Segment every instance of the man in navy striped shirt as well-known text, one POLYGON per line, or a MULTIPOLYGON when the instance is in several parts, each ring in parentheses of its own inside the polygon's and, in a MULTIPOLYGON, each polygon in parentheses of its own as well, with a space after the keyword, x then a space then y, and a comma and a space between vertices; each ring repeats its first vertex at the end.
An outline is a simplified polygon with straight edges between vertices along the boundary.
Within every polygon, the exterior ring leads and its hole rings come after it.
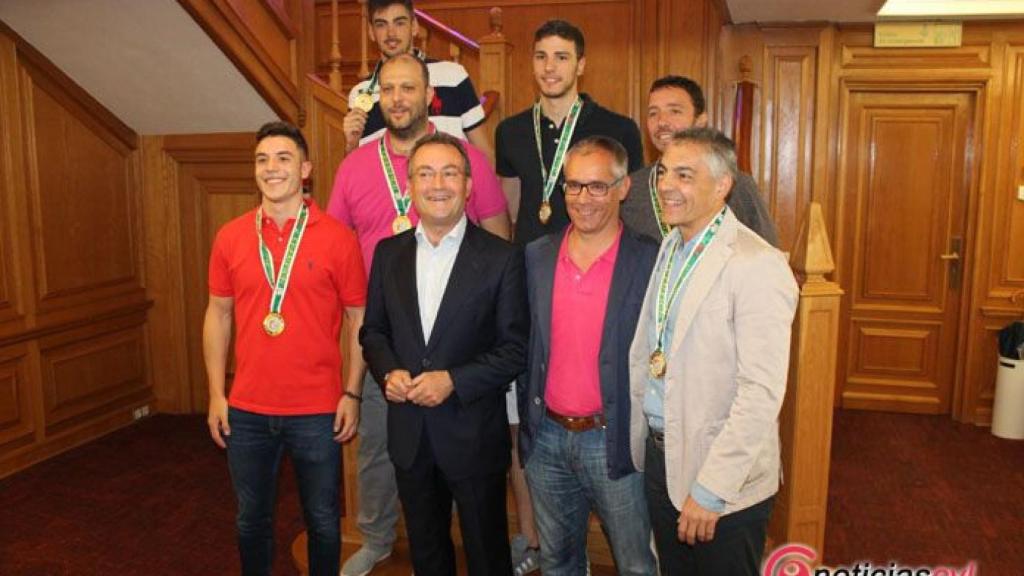
POLYGON ((469 141, 493 160, 493 149, 481 126, 485 119, 484 112, 468 74, 463 66, 455 62, 433 60, 411 45, 419 27, 411 0, 368 0, 369 34, 380 50, 381 58, 370 77, 354 86, 349 93, 349 111, 344 120, 346 152, 381 136, 386 130, 379 104, 378 72, 383 61, 399 54, 412 53, 426 62, 429 70, 430 82, 436 94, 430 105, 430 120, 439 130, 469 141))

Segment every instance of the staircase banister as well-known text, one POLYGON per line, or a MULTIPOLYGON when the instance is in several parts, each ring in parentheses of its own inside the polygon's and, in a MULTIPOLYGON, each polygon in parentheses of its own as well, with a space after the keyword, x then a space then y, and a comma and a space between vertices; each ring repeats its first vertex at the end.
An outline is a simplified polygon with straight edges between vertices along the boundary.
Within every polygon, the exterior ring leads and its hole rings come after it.
POLYGON ((425 23, 445 36, 451 41, 458 43, 476 52, 480 51, 480 44, 454 29, 446 25, 421 9, 415 9, 416 18, 420 23, 425 23))

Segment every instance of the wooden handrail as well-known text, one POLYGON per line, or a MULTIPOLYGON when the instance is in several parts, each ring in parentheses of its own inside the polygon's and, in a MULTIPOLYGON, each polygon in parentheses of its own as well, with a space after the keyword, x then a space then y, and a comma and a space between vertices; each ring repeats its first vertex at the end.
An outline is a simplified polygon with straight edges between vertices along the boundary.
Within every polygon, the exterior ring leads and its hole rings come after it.
POLYGON ((420 9, 415 9, 416 18, 419 22, 429 24, 430 27, 438 31, 449 39, 449 41, 455 42, 474 51, 479 52, 481 46, 476 42, 448 26, 431 16, 426 12, 420 9))

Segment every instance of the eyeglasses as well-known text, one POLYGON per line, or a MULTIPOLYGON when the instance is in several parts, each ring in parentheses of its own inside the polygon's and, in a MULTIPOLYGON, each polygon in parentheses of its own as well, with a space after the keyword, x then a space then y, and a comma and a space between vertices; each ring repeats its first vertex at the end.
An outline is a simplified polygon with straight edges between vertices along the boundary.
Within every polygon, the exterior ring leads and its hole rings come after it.
POLYGON ((575 196, 579 195, 585 190, 589 192, 590 196, 597 198, 606 196, 612 188, 618 185, 625 177, 625 175, 609 183, 597 181, 589 182, 566 181, 562 185, 564 193, 569 196, 575 196))

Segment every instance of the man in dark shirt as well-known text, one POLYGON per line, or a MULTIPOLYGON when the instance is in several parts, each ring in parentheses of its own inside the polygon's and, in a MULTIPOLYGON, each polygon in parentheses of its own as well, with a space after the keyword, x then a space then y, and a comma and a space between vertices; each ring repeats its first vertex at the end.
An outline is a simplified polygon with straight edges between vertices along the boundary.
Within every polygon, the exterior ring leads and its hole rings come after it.
MULTIPOLYGON (((666 76, 655 81, 649 91, 647 119, 647 131, 660 155, 676 133, 694 127, 704 127, 707 123, 704 94, 700 86, 689 78, 678 76, 666 76)), ((621 219, 632 229, 659 242, 670 229, 661 220, 656 194, 656 172, 657 162, 632 173, 630 191, 621 208, 621 219)), ((727 203, 739 221, 751 229, 770 244, 778 246, 777 233, 771 216, 751 175, 738 172, 727 203)))
POLYGON ((638 128, 632 120, 601 107, 587 95, 579 93, 577 84, 585 66, 583 34, 578 28, 563 20, 549 20, 535 32, 534 42, 533 71, 540 95, 538 102, 531 107, 500 122, 496 132, 496 166, 509 202, 510 215, 514 223, 514 242, 525 244, 546 234, 562 229, 569 222, 563 196, 557 192, 562 181, 561 167, 565 152, 572 144, 588 136, 603 135, 620 142, 628 152, 630 172, 637 170, 643 166, 643 150, 638 128))

